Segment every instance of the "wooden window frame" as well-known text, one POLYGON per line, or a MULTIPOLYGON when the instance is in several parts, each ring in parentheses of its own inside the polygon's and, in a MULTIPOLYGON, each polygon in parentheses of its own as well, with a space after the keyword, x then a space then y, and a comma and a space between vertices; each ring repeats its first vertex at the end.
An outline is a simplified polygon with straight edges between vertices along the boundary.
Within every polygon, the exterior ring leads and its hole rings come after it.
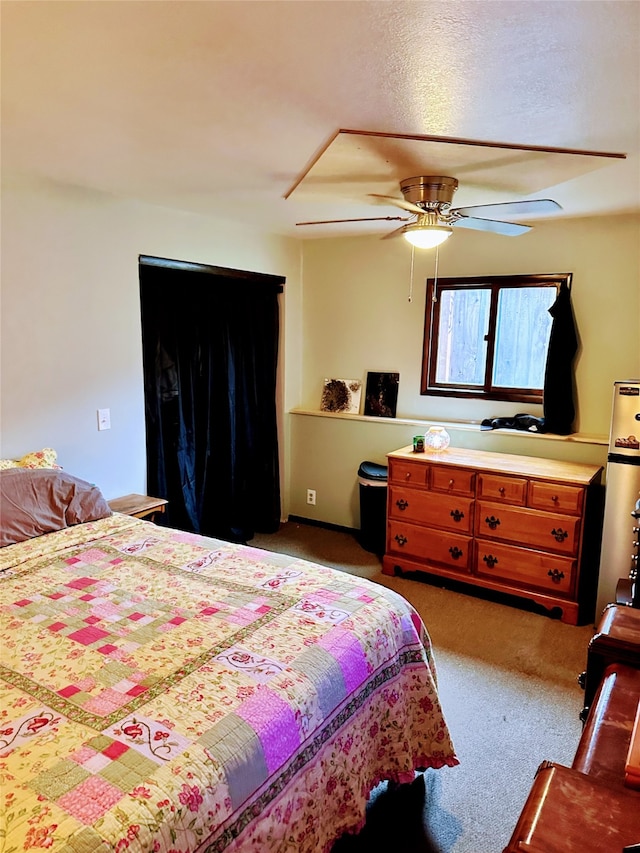
POLYGON ((571 273, 557 274, 538 274, 495 276, 468 276, 427 279, 427 287, 420 395, 495 400, 514 402, 543 403, 543 389, 533 389, 494 387, 491 382, 495 353, 495 340, 498 296, 501 288, 555 286, 557 293, 562 285, 571 286, 571 273), (445 289, 487 289, 491 291, 491 299, 487 341, 487 353, 483 385, 471 386, 436 382, 436 372, 440 310, 440 298, 434 299, 434 287, 437 296, 445 289))

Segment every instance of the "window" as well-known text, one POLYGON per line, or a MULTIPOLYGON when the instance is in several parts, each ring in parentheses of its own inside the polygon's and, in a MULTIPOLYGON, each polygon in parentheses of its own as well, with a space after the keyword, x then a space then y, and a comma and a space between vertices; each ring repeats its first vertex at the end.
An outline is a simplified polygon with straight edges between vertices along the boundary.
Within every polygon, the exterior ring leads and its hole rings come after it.
POLYGON ((427 279, 427 289, 421 394, 542 403, 544 378, 552 321, 549 311, 563 282, 570 286, 571 274, 451 278, 439 279, 434 289, 434 279, 427 279))

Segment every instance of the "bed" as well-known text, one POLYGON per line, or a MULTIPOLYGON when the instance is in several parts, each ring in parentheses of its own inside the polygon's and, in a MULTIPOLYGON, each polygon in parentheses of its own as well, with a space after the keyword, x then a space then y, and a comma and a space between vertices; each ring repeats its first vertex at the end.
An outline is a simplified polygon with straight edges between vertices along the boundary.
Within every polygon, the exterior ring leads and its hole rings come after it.
POLYGON ((448 767, 458 763, 438 698, 436 674, 429 637, 417 613, 405 599, 382 585, 299 559, 163 527, 110 511, 98 487, 58 470, 0 471, 0 508, 4 538, 0 549, 1 627, 0 775, 3 801, 0 846, 5 852, 46 849, 52 853, 106 853, 112 851, 167 853, 234 853, 238 851, 328 853, 336 839, 363 826, 367 795, 381 780, 412 781, 416 769, 448 767))

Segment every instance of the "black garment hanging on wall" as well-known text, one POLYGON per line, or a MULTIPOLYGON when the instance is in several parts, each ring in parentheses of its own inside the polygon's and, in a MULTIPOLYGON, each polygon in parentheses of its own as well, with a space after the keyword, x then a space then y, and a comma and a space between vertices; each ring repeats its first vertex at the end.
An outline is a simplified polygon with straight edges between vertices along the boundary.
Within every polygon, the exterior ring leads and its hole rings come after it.
POLYGON ((573 422, 575 417, 573 361, 578 348, 578 339, 573 314, 569 286, 563 282, 560 287, 557 298, 549 310, 553 319, 546 364, 543 395, 544 432, 567 435, 573 431, 573 422))
POLYGON ((279 329, 279 296, 285 278, 281 277, 140 257, 140 281, 147 452, 147 487, 150 494, 168 499, 166 523, 174 527, 232 541, 247 541, 257 532, 275 532, 280 524, 280 491, 276 409, 276 382, 279 329))
POLYGON ((485 418, 481 423, 481 430, 505 428, 540 433, 552 433, 562 435, 572 434, 575 416, 573 360, 578 349, 578 338, 574 320, 571 302, 570 289, 566 281, 561 281, 556 299, 549 310, 552 319, 552 323, 546 361, 543 392, 543 418, 524 413, 509 417, 485 418))

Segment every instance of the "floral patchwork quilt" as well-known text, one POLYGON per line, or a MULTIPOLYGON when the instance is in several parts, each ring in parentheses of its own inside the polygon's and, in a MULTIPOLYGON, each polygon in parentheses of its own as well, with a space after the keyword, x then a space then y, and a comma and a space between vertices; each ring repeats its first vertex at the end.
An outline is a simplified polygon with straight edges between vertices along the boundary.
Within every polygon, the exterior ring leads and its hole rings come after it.
POLYGON ((337 837, 362 826, 368 793, 382 779, 411 781, 415 769, 458 764, 440 705, 429 637, 419 617, 405 599, 379 584, 298 559, 165 528, 127 516, 115 515, 61 530, 0 549, 0 774, 2 803, 0 845, 2 851, 48 850, 52 853, 216 853, 327 852, 337 837))

